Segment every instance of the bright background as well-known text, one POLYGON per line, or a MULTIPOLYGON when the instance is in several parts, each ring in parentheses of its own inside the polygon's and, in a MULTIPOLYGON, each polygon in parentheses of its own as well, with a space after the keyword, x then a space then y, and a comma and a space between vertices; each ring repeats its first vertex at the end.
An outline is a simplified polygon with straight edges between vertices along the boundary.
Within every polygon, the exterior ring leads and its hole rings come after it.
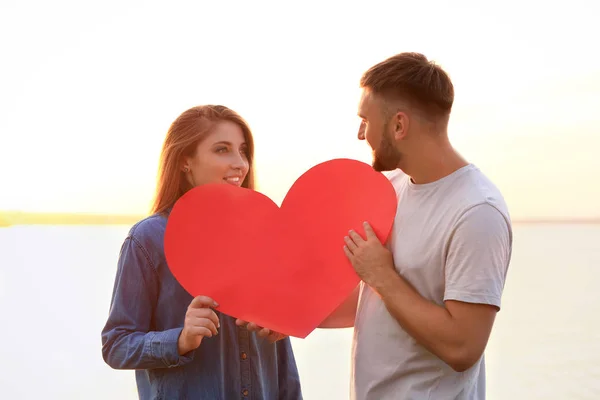
POLYGON ((495 181, 505 195, 514 218, 600 216, 599 147, 600 64, 597 21, 598 5, 592 1, 541 3, 534 1, 479 2, 451 1, 404 2, 400 1, 340 2, 188 1, 2 1, 0 8, 0 167, 0 210, 55 212, 146 213, 153 193, 160 147, 169 124, 185 109, 202 103, 222 103, 239 111, 253 127, 257 144, 257 168, 260 190, 279 202, 296 178, 315 163, 339 156, 370 162, 370 148, 356 140, 358 81, 363 71, 375 63, 400 51, 421 51, 449 71, 456 88, 456 100, 449 133, 456 147, 495 181))
MULTIPOLYGON (((533 218, 600 218, 600 161, 596 156, 600 143, 600 94, 599 7, 597 1, 386 1, 340 2, 186 1, 128 1, 0 0, 0 211, 143 214, 148 211, 154 187, 160 148, 169 124, 184 110, 197 104, 222 103, 239 111, 253 126, 257 147, 257 168, 260 190, 279 202, 297 177, 316 163, 339 156, 371 162, 370 148, 356 139, 359 77, 368 67, 400 51, 421 51, 449 71, 456 87, 456 99, 450 127, 451 139, 459 151, 491 177, 504 193, 514 220, 533 218)), ((4 399, 136 399, 133 372, 111 370, 101 359, 100 332, 107 315, 119 248, 130 226, 13 226, 0 229, 0 352, 0 384, 4 399)), ((600 291, 596 288, 600 277, 600 225, 566 224, 530 225, 515 224, 514 254, 500 312, 486 352, 488 400, 600 399, 600 291)), ((352 330, 321 330, 293 343, 305 395, 308 400, 348 399, 352 330)))

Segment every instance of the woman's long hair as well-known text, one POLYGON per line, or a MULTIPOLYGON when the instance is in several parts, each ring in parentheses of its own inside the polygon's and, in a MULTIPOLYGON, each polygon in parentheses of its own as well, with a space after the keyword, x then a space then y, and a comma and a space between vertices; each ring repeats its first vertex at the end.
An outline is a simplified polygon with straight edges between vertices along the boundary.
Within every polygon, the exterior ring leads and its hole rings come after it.
POLYGON ((157 184, 153 205, 151 209, 151 213, 163 213, 174 205, 176 201, 192 187, 187 180, 182 169, 184 158, 193 156, 199 143, 209 134, 216 124, 222 121, 229 121, 237 124, 242 129, 247 146, 249 166, 248 174, 243 182, 242 187, 254 189, 255 185, 254 178, 254 166, 253 162, 254 152, 254 145, 252 133, 246 121, 236 112, 222 105, 204 105, 191 108, 182 113, 171 125, 168 131, 161 151, 157 184))

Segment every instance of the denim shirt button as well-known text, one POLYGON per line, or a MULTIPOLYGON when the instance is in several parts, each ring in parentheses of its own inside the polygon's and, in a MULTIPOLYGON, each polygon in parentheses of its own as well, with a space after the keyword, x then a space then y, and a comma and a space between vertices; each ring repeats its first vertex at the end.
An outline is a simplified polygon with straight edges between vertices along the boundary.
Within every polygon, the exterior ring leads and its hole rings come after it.
POLYGON ((247 358, 247 354, 244 352, 241 353, 241 358, 242 360, 246 360, 247 358))
POLYGON ((248 396, 249 392, 247 389, 244 389, 242 392, 242 393, 244 397, 248 396))

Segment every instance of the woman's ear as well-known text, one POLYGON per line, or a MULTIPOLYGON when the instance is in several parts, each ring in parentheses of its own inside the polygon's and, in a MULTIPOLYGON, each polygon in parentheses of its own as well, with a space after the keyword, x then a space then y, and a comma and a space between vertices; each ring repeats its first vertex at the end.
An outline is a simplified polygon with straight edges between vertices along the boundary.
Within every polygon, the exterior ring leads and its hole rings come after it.
POLYGON ((190 163, 189 159, 185 158, 184 158, 183 162, 182 160, 181 170, 186 173, 190 171, 191 168, 189 164, 191 164, 190 163))

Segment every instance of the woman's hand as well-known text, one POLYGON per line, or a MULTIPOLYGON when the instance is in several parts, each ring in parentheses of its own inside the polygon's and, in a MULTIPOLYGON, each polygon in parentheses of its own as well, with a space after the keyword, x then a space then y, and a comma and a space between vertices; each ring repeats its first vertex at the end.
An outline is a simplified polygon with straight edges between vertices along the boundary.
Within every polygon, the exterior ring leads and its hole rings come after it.
POLYGON ((282 339, 287 337, 287 335, 282 334, 278 332, 272 331, 270 329, 261 327, 256 324, 251 322, 249 323, 240 319, 236 319, 236 326, 244 326, 244 324, 249 331, 257 332, 257 335, 262 338, 266 338, 269 342, 274 343, 282 339))
POLYGON ((189 305, 187 310, 183 329, 178 340, 178 351, 181 356, 199 347, 203 337, 211 337, 217 334, 220 324, 217 315, 210 307, 216 307, 219 305, 213 300, 206 296, 196 296, 189 305))

